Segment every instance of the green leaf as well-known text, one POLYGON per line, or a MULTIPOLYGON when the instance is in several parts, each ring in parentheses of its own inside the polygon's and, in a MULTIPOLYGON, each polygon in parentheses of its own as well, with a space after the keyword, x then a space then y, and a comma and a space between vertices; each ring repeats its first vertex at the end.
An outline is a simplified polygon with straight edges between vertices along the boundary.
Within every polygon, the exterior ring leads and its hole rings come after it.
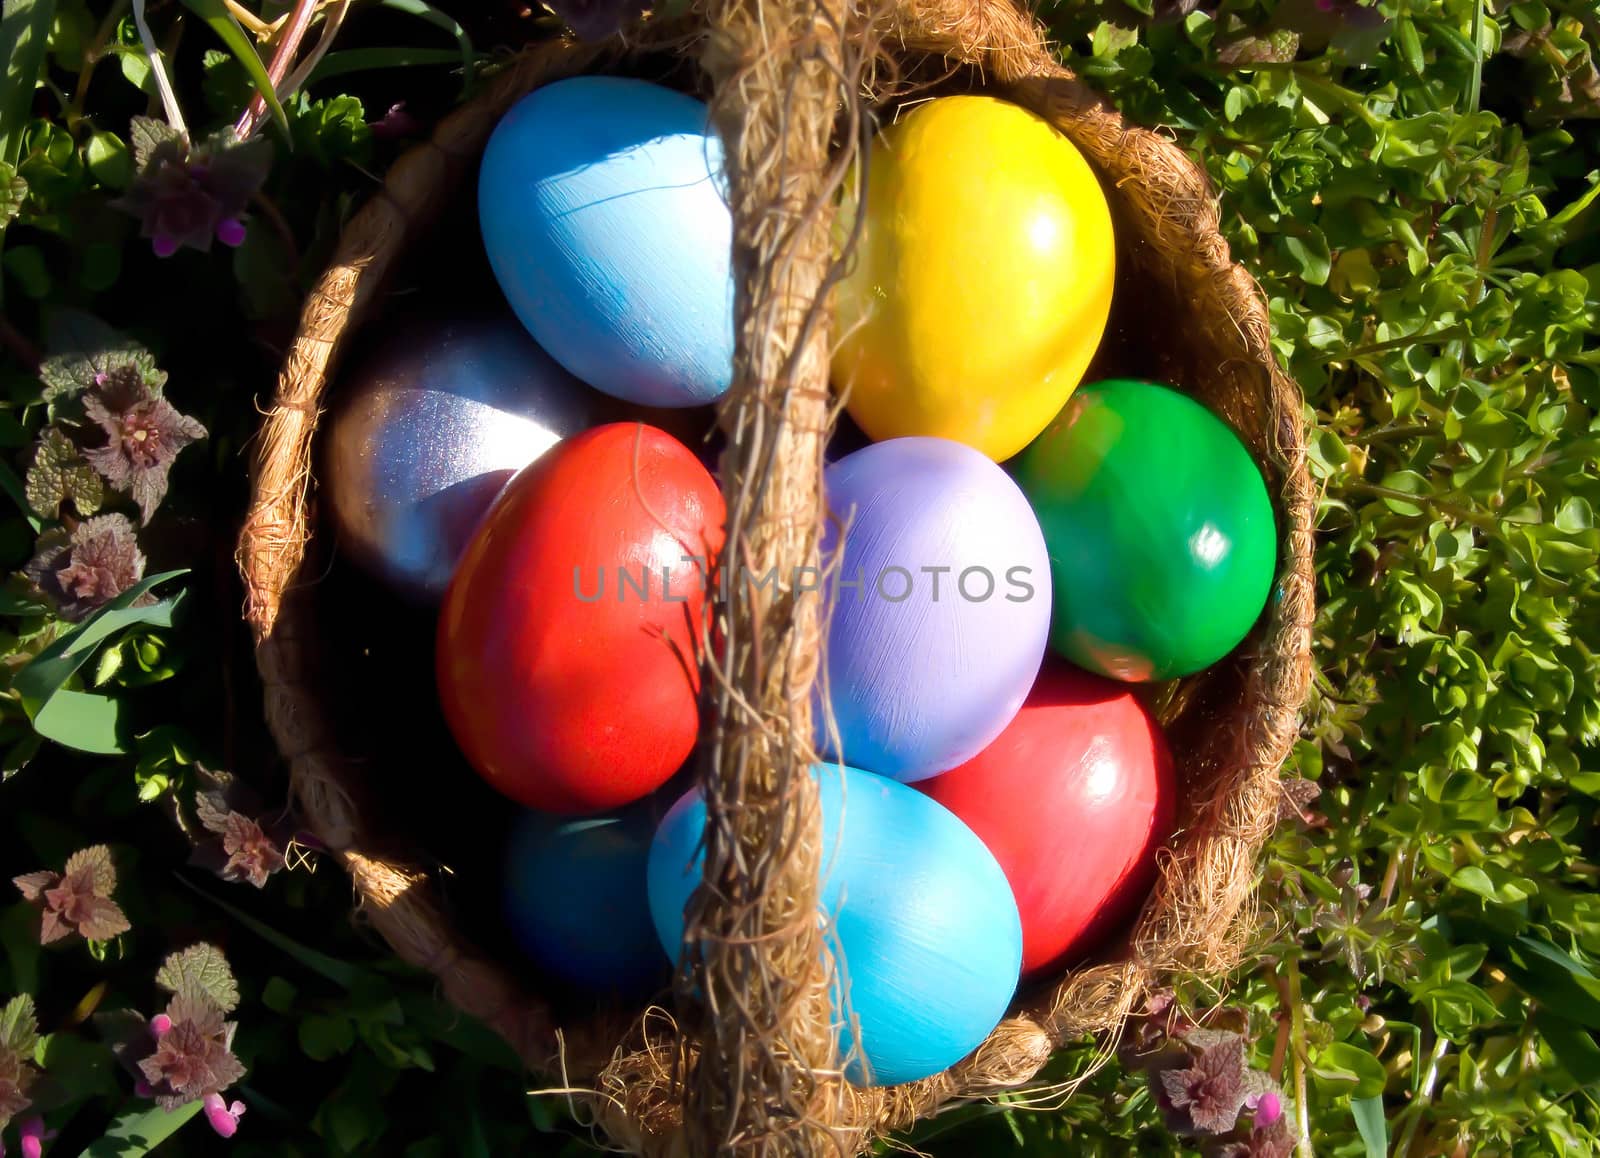
MULTIPOLYGON (((53 403, 73 398, 94 385, 98 375, 133 365, 137 369, 142 380, 155 393, 161 393, 167 376, 157 367, 151 354, 139 343, 122 335, 91 314, 76 309, 64 309, 53 313, 47 328, 47 345, 49 353, 39 368, 39 376, 45 385, 43 400, 53 403)), ((140 137, 136 124, 135 141, 140 137)))
POLYGON ((1534 1019, 1536 1027, 1556 1058, 1578 1086, 1590 1087, 1600 1084, 1600 1046, 1591 1032, 1576 1023, 1554 1013, 1541 1009, 1534 1019))
POLYGON ((99 183, 107 188, 120 191, 127 188, 132 179, 134 171, 133 160, 127 145, 116 135, 102 130, 94 132, 85 146, 85 163, 90 173, 99 183))
POLYGON ((35 717, 77 671, 101 642, 125 628, 142 624, 164 627, 172 626, 174 612, 181 602, 182 593, 167 600, 141 607, 132 605, 162 583, 187 574, 187 570, 173 570, 145 578, 97 610, 38 654, 15 678, 13 686, 29 713, 35 717))
POLYGON ((43 251, 36 245, 21 245, 8 248, 0 259, 0 264, 19 284, 25 295, 36 300, 42 300, 50 294, 53 283, 48 262, 43 251))
POLYGON ((1321 230, 1313 226, 1308 226, 1304 237, 1292 234, 1284 235, 1281 240, 1282 246, 1304 280, 1313 285, 1323 285, 1327 283, 1332 265, 1332 260, 1327 241, 1321 230))
POLYGON ((221 949, 206 943, 198 943, 167 957, 156 976, 156 983, 174 994, 190 986, 200 989, 224 1014, 233 1011, 239 1004, 240 994, 230 966, 221 949))
POLYGON ((188 1103, 171 1112, 155 1108, 130 1110, 118 1116, 101 1138, 82 1151, 81 1158, 134 1158, 151 1153, 200 1112, 202 1105, 198 1101, 188 1103))
POLYGON ((0 161, 0 234, 20 213, 27 199, 28 189, 26 180, 19 175, 11 164, 0 161))
POLYGON ((0 1047, 23 1057, 32 1057, 38 1040, 38 1026, 32 997, 25 993, 11 999, 4 1007, 0 1007, 0 1047))
POLYGON ((1498 899, 1495 885, 1485 870, 1475 865, 1467 865, 1457 870, 1451 877, 1451 883, 1459 888, 1490 900, 1498 899))
POLYGON ((1547 941, 1523 934, 1502 946, 1507 975, 1531 997, 1562 1016, 1591 1029, 1600 1029, 1600 982, 1585 965, 1547 941))
POLYGON ((1312 1074, 1318 1086, 1330 1094, 1348 1094, 1356 1098, 1369 1098, 1380 1097, 1387 1082, 1387 1074, 1382 1064, 1372 1054, 1358 1046, 1342 1042, 1334 1042, 1323 1049, 1312 1062, 1312 1074))
POLYGON ((69 690, 58 690, 36 711, 32 721, 34 729, 39 736, 71 749, 92 754, 121 755, 129 752, 129 739, 121 717, 121 702, 106 696, 69 690))
POLYGON ((285 1014, 292 1008, 298 994, 297 988, 290 982, 279 975, 269 978, 262 990, 261 1003, 274 1013, 285 1014))
POLYGON ((1388 1129, 1384 1109, 1382 1094, 1364 1097, 1356 1097, 1351 1099, 1351 1111, 1359 1134, 1365 1148, 1365 1158, 1385 1158, 1388 1152, 1388 1129))
POLYGON ((526 1067, 507 1041, 480 1020, 466 1015, 437 999, 407 994, 399 998, 407 1023, 467 1057, 496 1069, 515 1074, 522 1074, 526 1067))
POLYGON ((29 117, 35 89, 44 66, 49 31, 55 16, 56 0, 6 0, 0 11, 0 64, 5 70, 0 76, 0 161, 11 167, 13 174, 22 154, 22 134, 29 117))
POLYGON ((1401 54, 1407 66, 1414 75, 1420 77, 1425 74, 1426 64, 1420 39, 1415 25, 1409 17, 1402 17, 1398 22, 1396 35, 1401 54))
POLYGON ((78 514, 85 517, 94 515, 104 502, 105 490, 102 479, 71 440, 58 427, 48 427, 41 438, 26 477, 25 496, 29 506, 36 514, 53 519, 59 518, 61 504, 69 499, 78 514))
POLYGON ((355 1045, 355 1028, 348 1018, 323 1015, 313 1015, 301 1020, 298 1031, 298 1039, 302 1051, 314 1061, 327 1061, 334 1057, 347 1052, 355 1045))
POLYGON ((183 5, 193 11, 205 21, 223 42, 249 76, 257 92, 261 95, 273 117, 283 131, 288 132, 288 120, 265 67, 253 44, 222 0, 182 0, 183 5))

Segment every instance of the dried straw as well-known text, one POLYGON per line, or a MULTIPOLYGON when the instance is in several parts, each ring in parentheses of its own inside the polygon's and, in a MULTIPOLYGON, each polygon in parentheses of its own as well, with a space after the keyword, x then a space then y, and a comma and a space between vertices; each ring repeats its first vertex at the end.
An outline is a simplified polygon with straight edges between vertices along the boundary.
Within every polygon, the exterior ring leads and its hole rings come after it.
POLYGON ((856 55, 842 0, 786 8, 738 0, 710 0, 704 62, 718 93, 713 112, 727 147, 737 322, 733 385, 718 411, 728 442, 720 465, 729 512, 723 569, 732 576, 778 576, 775 586, 724 579, 715 612, 723 646, 712 664, 711 733, 701 782, 707 806, 704 882, 686 908, 686 954, 678 985, 680 1006, 693 1011, 695 1051, 686 1057, 684 1134, 691 1154, 817 1154, 820 1127, 838 1118, 838 1107, 818 1104, 819 1091, 840 1089, 815 1077, 834 1065, 829 976, 817 908, 822 824, 813 764, 811 695, 823 643, 818 599, 794 591, 794 578, 820 566, 822 466, 831 413, 825 283, 832 269, 832 207, 851 156, 829 156, 838 105, 853 105, 859 88, 846 73, 846 55, 856 55))
POLYGON ((708 0, 698 34, 675 49, 698 48, 729 149, 738 297, 736 383, 723 407, 730 563, 757 574, 817 564, 822 449, 829 423, 825 298, 832 274, 829 205, 848 164, 868 84, 940 67, 976 76, 1051 120, 1078 145, 1106 180, 1119 233, 1119 297, 1102 364, 1182 385, 1230 420, 1260 461, 1278 503, 1281 574, 1263 622, 1233 658, 1180 685, 1162 713, 1186 790, 1182 830, 1163 862, 1161 878, 1124 949, 1027 999, 974 1054, 945 1074, 896 1088, 856 1089, 843 1082, 830 1055, 826 958, 814 916, 818 810, 810 777, 810 690, 822 652, 815 605, 786 591, 731 585, 715 616, 727 642, 706 681, 712 728, 702 775, 711 816, 705 884, 690 904, 691 959, 677 986, 682 1027, 657 1009, 624 1028, 597 1020, 556 1031, 548 1006, 479 954, 450 925, 420 873, 373 849, 391 847, 367 825, 361 768, 335 749, 329 722, 338 698, 318 682, 308 569, 310 449, 333 357, 410 238, 448 201, 503 109, 539 83, 614 63, 621 49, 546 45, 533 48, 390 172, 384 191, 355 216, 309 302, 257 446, 253 502, 238 551, 271 725, 307 820, 346 865, 371 921, 403 958, 438 974, 448 999, 498 1028, 533 1067, 590 1090, 583 1105, 613 1143, 645 1155, 852 1153, 944 1106, 1028 1084, 1060 1042, 1090 1033, 1114 1034, 1149 988, 1173 973, 1219 977, 1236 965, 1251 924, 1256 857, 1279 811, 1278 772, 1294 740, 1310 673, 1313 493, 1306 467, 1301 396, 1271 355, 1266 304, 1219 234, 1216 202, 1203 172, 1166 136, 1129 125, 1054 61, 1035 22, 1005 0, 902 0, 880 12, 845 0, 708 0))

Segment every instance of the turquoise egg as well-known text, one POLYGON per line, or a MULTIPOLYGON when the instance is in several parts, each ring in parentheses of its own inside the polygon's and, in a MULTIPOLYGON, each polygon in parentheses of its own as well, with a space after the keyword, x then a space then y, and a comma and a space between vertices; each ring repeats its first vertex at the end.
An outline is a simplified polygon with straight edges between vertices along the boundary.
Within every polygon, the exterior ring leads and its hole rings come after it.
POLYGON ((723 192, 723 148, 702 102, 664 87, 633 79, 587 75, 543 86, 514 105, 493 132, 481 164, 478 195, 480 228, 490 264, 512 308, 536 340, 571 373, 605 393, 642 405, 668 407, 703 405, 724 394, 731 382, 734 341, 731 216, 723 192))
MULTIPOLYGON (((942 805, 902 783, 846 766, 822 763, 812 768, 819 785, 823 817, 821 905, 841 975, 834 993, 835 1018, 850 1080, 859 1085, 889 1085, 912 1081, 943 1071, 979 1046, 1005 1014, 1019 979, 1023 935, 1017 906, 1002 868, 974 832, 942 805)), ((700 879, 706 808, 697 789, 680 800, 666 816, 652 841, 647 872, 650 909, 658 936, 670 955, 678 955, 684 937, 684 905, 700 879)))

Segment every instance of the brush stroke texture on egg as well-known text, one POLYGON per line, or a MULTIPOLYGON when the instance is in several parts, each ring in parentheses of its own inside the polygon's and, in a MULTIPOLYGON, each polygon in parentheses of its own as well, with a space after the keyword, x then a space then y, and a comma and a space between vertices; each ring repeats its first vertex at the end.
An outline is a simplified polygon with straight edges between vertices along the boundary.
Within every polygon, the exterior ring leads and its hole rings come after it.
POLYGON ((530 333, 567 369, 601 391, 638 404, 667 407, 703 405, 722 395, 731 384, 733 345, 732 223, 722 188, 723 148, 702 102, 655 84, 618 77, 578 77, 542 87, 515 104, 496 128, 487 146, 480 171, 479 219, 489 261, 505 295, 530 333))
POLYGON ((1000 467, 972 447, 938 438, 913 437, 872 444, 826 468, 824 485, 833 520, 822 548, 827 559, 843 526, 843 554, 836 584, 825 584, 832 615, 826 657, 826 692, 840 743, 833 745, 818 687, 818 742, 835 758, 908 783, 943 772, 971 758, 994 740, 1019 710, 1038 671, 1047 645, 1052 593, 1048 558, 1041 529, 1021 491, 1000 467))
MULTIPOLYGON (((946 808, 903 784, 850 767, 816 765, 823 820, 820 903, 838 968, 834 1007, 842 1053, 852 1055, 845 1073, 856 1084, 892 1085, 942 1072, 978 1047, 1004 1015, 1018 982, 1023 937, 1017 908, 1003 871, 975 834, 946 808)), ((670 955, 680 954, 684 934, 684 906, 701 875, 706 807, 697 789, 673 806, 657 833, 648 862, 649 902, 659 938, 670 955)))

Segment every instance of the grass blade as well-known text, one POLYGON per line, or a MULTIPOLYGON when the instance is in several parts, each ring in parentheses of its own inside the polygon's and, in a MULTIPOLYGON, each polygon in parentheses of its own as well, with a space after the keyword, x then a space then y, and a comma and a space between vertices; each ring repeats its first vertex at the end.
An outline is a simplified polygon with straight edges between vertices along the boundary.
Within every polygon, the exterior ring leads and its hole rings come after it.
POLYGON ((244 926, 307 968, 344 989, 350 989, 366 973, 360 967, 337 959, 303 945, 260 921, 180 875, 179 881, 228 914, 244 926))
POLYGON ((0 18, 0 57, 4 70, 0 77, 0 160, 15 167, 20 158, 23 130, 29 118, 35 88, 44 65, 48 34, 55 15, 55 0, 5 0, 0 18))
POLYGON ((125 628, 141 624, 169 627, 182 595, 152 605, 136 607, 135 603, 160 584, 186 574, 187 570, 174 570, 147 577, 100 608, 70 631, 58 638, 31 660, 14 679, 12 686, 32 714, 38 712, 87 660, 100 643, 125 628))
POLYGON ((138 1158, 153 1151, 199 1113, 203 1105, 196 1100, 173 1111, 165 1111, 154 1107, 139 1111, 130 1111, 118 1116, 102 1138, 82 1151, 81 1158, 138 1158))
POLYGON ((456 50, 400 47, 340 50, 328 53, 309 76, 307 84, 357 72, 418 66, 433 66, 460 63, 460 55, 456 50))
POLYGON ((450 33, 457 40, 463 72, 463 95, 467 92, 473 78, 475 55, 472 43, 465 29, 453 18, 422 0, 381 0, 383 6, 417 17, 450 33))
POLYGON ((1388 1151, 1388 1129, 1381 1095, 1352 1099, 1351 1108, 1358 1132, 1365 1146, 1365 1158, 1385 1158, 1388 1151))

